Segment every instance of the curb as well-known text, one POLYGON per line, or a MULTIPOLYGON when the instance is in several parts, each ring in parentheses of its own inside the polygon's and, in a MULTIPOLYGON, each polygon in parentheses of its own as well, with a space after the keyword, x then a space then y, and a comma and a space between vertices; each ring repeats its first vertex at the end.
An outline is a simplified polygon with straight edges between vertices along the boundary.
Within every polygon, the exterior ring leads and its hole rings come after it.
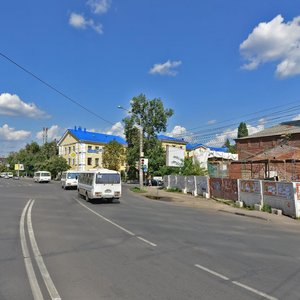
POLYGON ((227 213, 231 214, 235 214, 235 215, 247 217, 252 218, 258 219, 266 221, 271 221, 270 219, 263 217, 252 215, 247 214, 238 212, 232 212, 225 210, 219 209, 218 211, 227 213))

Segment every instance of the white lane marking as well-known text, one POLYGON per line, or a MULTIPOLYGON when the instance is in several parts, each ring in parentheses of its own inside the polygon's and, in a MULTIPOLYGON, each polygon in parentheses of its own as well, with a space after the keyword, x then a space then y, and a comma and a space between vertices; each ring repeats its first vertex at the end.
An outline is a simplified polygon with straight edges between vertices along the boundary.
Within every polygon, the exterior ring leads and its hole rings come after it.
POLYGON ((252 292, 265 298, 271 300, 276 300, 278 299, 269 295, 259 291, 255 289, 241 283, 237 281, 232 281, 232 283, 247 290, 252 292))
POLYGON ((52 300, 61 300, 61 298, 56 289, 48 271, 45 265, 36 241, 32 224, 31 215, 32 207, 35 201, 33 200, 30 204, 27 215, 27 220, 28 232, 33 252, 35 259, 41 274, 49 293, 52 300))
POLYGON ((24 261, 27 274, 31 288, 32 293, 35 300, 42 300, 44 299, 39 286, 33 267, 28 248, 26 240, 24 224, 25 216, 28 207, 32 200, 28 200, 27 204, 26 205, 23 210, 20 221, 20 235, 22 252, 24 257, 24 261))
POLYGON ((227 281, 230 281, 231 283, 236 285, 249 291, 267 299, 272 300, 278 300, 278 299, 274 297, 260 291, 243 284, 237 281, 233 281, 231 280, 227 277, 212 270, 198 264, 196 264, 195 267, 199 268, 205 271, 218 277, 227 281))
POLYGON ((156 244, 151 242, 138 236, 132 232, 128 230, 123 227, 112 221, 100 214, 91 209, 80 201, 78 199, 74 198, 72 198, 76 201, 82 206, 99 217, 111 224, 123 231, 127 233, 132 236, 133 236, 146 243, 151 245, 151 246, 155 247, 158 245, 156 244))
POLYGON ((218 277, 224 280, 227 280, 228 282, 229 278, 218 273, 214 271, 200 265, 196 264, 195 266, 198 268, 199 268, 205 271, 218 277))

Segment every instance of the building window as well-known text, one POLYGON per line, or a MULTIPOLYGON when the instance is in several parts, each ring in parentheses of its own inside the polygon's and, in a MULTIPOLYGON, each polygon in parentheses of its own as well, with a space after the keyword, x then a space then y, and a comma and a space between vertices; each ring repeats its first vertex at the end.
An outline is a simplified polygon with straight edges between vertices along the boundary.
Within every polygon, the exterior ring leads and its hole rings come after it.
POLYGON ((73 159, 72 162, 73 165, 75 165, 75 159, 73 159))
POLYGON ((99 151, 99 146, 95 146, 95 149, 98 154, 99 151))
POLYGON ((95 158, 95 165, 98 166, 99 166, 99 158, 95 158))
POLYGON ((70 155, 71 151, 71 147, 68 147, 69 152, 68 152, 70 155))
POLYGON ((90 165, 92 165, 92 158, 89 157, 87 160, 87 164, 90 165))
POLYGON ((67 154, 67 147, 65 147, 65 154, 67 154))
POLYGON ((68 158, 68 164, 71 165, 71 160, 72 159, 68 158))
POLYGON ((75 146, 73 146, 73 152, 75 152, 75 146))
POLYGON ((92 146, 88 146, 88 151, 91 150, 92 150, 92 146))

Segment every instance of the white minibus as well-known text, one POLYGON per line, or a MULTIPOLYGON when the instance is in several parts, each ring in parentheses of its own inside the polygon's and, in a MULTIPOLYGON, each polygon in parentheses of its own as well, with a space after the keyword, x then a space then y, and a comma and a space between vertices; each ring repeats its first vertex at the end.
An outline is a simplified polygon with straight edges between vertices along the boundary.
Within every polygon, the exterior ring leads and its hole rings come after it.
POLYGON ((47 171, 38 171, 34 173, 34 178, 33 176, 34 182, 50 182, 51 180, 51 173, 47 171))
POLYGON ((77 187, 78 183, 78 177, 81 172, 79 171, 70 170, 62 173, 61 180, 61 187, 66 190, 68 188, 77 187))
POLYGON ((105 169, 98 169, 96 170, 84 171, 79 174, 78 185, 77 189, 78 191, 78 195, 85 197, 86 201, 93 199, 107 199, 108 202, 113 202, 114 199, 119 199, 121 196, 121 177, 119 172, 113 170, 105 169))

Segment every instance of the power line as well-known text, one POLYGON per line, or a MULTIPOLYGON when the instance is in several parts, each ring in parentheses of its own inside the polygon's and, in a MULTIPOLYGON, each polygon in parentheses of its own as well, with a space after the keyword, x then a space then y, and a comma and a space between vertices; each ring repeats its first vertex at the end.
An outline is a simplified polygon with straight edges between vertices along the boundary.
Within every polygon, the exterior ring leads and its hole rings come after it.
POLYGON ((39 81, 46 86, 65 98, 74 104, 78 106, 86 111, 91 114, 105 122, 111 124, 109 125, 114 125, 114 123, 105 119, 98 114, 94 112, 88 108, 84 106, 77 101, 67 95, 56 88, 52 85, 48 83, 44 80, 39 77, 30 71, 13 60, 4 54, 0 52, 0 55, 8 61, 16 66, 34 78, 39 81))

